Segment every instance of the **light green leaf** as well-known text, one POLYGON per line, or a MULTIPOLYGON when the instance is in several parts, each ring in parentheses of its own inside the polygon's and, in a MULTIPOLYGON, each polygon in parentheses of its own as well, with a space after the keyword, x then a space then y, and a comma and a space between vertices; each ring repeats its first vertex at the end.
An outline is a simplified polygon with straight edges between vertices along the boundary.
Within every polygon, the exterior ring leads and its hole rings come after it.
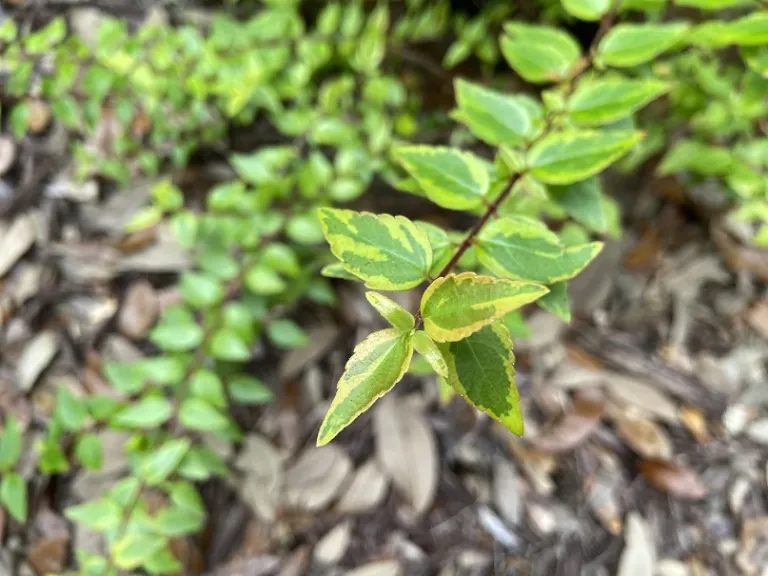
POLYGON ((510 22, 504 26, 505 33, 500 38, 501 51, 510 66, 525 80, 532 83, 542 83, 555 82, 567 78, 581 55, 581 50, 577 41, 565 32, 553 27, 516 22, 510 22))
POLYGON ((251 352, 248 346, 243 340, 234 330, 227 328, 220 328, 214 332, 211 338, 209 346, 211 355, 215 358, 219 360, 241 362, 247 361, 251 356, 251 352))
POLYGON ((455 90, 458 107, 456 118, 467 126, 474 135, 488 143, 496 145, 506 144, 512 146, 519 144, 532 130, 532 121, 525 106, 516 98, 458 78, 455 82, 455 90))
POLYGON ((401 216, 377 215, 365 212, 320 208, 318 212, 325 234, 334 255, 341 260, 347 270, 364 280, 368 288, 387 290, 404 290, 415 287, 427 278, 432 261, 432 251, 426 233, 409 220, 401 216))
POLYGON ((432 266, 430 270, 430 276, 436 276, 450 260, 455 251, 456 246, 451 240, 447 232, 443 229, 427 222, 417 221, 416 223, 427 235, 432 249, 433 259, 432 266))
POLYGON ((125 570, 132 570, 141 566, 151 558, 156 553, 166 547, 167 543, 165 539, 155 534, 133 533, 128 533, 115 542, 111 550, 115 565, 119 568, 125 570))
POLYGON ((603 15, 607 13, 611 6, 612 0, 561 0, 562 5, 566 12, 575 17, 581 20, 588 21, 598 21, 603 15))
POLYGON ((413 336, 413 345, 415 349, 438 375, 447 378, 448 374, 448 369, 442 354, 435 343, 426 332, 419 330, 413 336))
POLYGON ((141 468, 141 476, 148 485, 154 485, 159 484, 164 481, 174 472, 190 449, 191 443, 189 439, 185 438, 179 438, 167 441, 161 446, 148 455, 142 463, 141 468))
POLYGON ((536 143, 529 153, 527 161, 533 177, 547 184, 567 184, 583 180, 598 173, 627 152, 644 137, 642 132, 622 131, 617 130, 604 132, 592 131, 562 132, 549 134, 536 143))
POLYGON ((660 176, 682 171, 688 171, 704 175, 720 175, 728 173, 732 164, 732 154, 725 148, 705 144, 692 140, 680 140, 672 149, 667 152, 657 170, 660 176))
POLYGON ((143 569, 150 574, 178 574, 183 572, 183 566, 175 556, 169 547, 165 547, 158 550, 151 556, 143 562, 143 569))
POLYGON ((354 281, 359 281, 359 278, 347 270, 341 262, 336 262, 322 267, 321 274, 326 277, 354 281))
POLYGON ((111 422, 114 425, 132 428, 147 429, 155 428, 166 422, 170 418, 173 411, 170 403, 165 397, 154 396, 146 396, 132 403, 112 417, 111 422))
POLYGON ((409 365, 413 349, 411 336, 394 329, 386 329, 372 334, 356 346, 337 385, 337 391, 320 428, 317 441, 318 446, 326 444, 365 411, 380 397, 390 390, 403 376, 409 365))
POLYGON ((472 271, 439 278, 432 283, 423 294, 421 302, 421 314, 427 334, 436 342, 456 341, 464 338, 521 306, 534 301, 548 292, 547 288, 539 284, 495 278, 490 276, 479 276, 472 271))
POLYGON ((397 303, 381 294, 374 292, 366 292, 365 296, 368 301, 379 313, 384 318, 395 328, 401 332, 408 332, 414 329, 415 321, 413 315, 397 303))
POLYGON ((259 263, 249 268, 244 279, 246 287, 256 294, 263 295, 276 295, 285 291, 287 286, 284 280, 272 269, 264 264, 259 263))
POLYGON ((619 24, 613 27, 603 38, 600 42, 597 49, 596 58, 600 64, 617 67, 634 67, 649 61, 675 46, 682 40, 689 28, 688 23, 678 22, 671 22, 659 24, 646 23, 640 24, 619 24))
POLYGON ((549 284, 574 277, 595 258, 602 248, 602 242, 594 242, 576 246, 564 247, 556 234, 549 230, 542 222, 521 216, 509 216, 495 220, 481 231, 478 237, 476 246, 478 258, 482 264, 495 274, 503 277, 549 284))
POLYGON ((768 11, 756 11, 729 24, 729 32, 731 36, 731 41, 741 46, 758 46, 768 44, 768 11))
POLYGON ((206 516, 206 511, 203 501, 194 485, 188 482, 181 481, 170 482, 165 486, 172 503, 181 508, 192 512, 200 516, 206 516))
POLYGON ((300 347, 306 345, 309 341, 307 334, 298 324, 289 319, 278 319, 269 323, 266 328, 267 336, 272 343, 279 348, 288 349, 300 347))
POLYGON ((323 230, 318 219, 314 214, 309 213, 307 214, 299 214, 294 216, 289 219, 286 225, 286 233, 289 239, 298 244, 307 245, 312 245, 322 242, 323 238, 323 230))
POLYGON ((221 408, 226 408, 226 396, 222 382, 218 375, 212 370, 201 368, 196 371, 191 377, 189 383, 189 389, 191 395, 204 400, 214 406, 221 408))
POLYGON ((685 6, 695 8, 706 11, 715 11, 733 7, 749 5, 752 2, 749 0, 675 0, 675 4, 678 6, 685 6))
POLYGON ((611 123, 635 112, 670 89, 670 85, 664 82, 656 80, 633 80, 616 78, 589 82, 582 82, 568 101, 567 109, 572 120, 578 124, 589 126, 611 123))
POLYGON ((523 434, 523 422, 518 393, 515 384, 514 355, 512 351, 512 341, 506 328, 500 320, 459 341, 439 345, 449 369, 448 381, 452 388, 474 406, 490 415, 519 437, 523 434))
POLYGON ((220 281, 213 276, 195 272, 185 272, 182 276, 179 288, 179 292, 186 302, 193 307, 200 309, 212 306, 222 300, 224 296, 224 290, 220 281))
POLYGON ((17 419, 12 414, 8 414, 5 419, 4 424, 0 438, 0 471, 4 471, 9 469, 15 465, 21 453, 22 444, 21 431, 17 419))
POLYGON ((430 199, 441 207, 457 210, 466 210, 479 206, 489 187, 489 174, 482 161, 470 153, 447 147, 419 145, 399 147, 394 152, 396 158, 405 169, 416 181, 430 199))
POLYGON ((179 507, 166 507, 159 511, 154 520, 155 526, 161 535, 171 537, 175 537, 196 532, 202 528, 206 517, 195 511, 179 507))
POLYGON ((571 217, 593 230, 601 232, 607 231, 608 223, 602 200, 602 187, 597 176, 565 186, 551 186, 549 190, 551 195, 556 202, 566 210, 571 217))
POLYGON ((290 277, 298 276, 301 272, 301 268, 299 260, 295 250, 286 244, 278 242, 270 242, 264 249, 261 255, 261 262, 273 270, 280 272, 290 277))
POLYGON ((553 314, 565 322, 570 322, 571 318, 571 313, 569 300, 567 290, 567 282, 563 281, 552 284, 548 287, 550 291, 536 302, 541 308, 553 314))
POLYGON ((242 404, 252 404, 256 405, 268 403, 272 401, 274 397, 273 393, 262 381, 255 377, 242 375, 233 378, 228 381, 228 387, 229 393, 233 400, 242 404))
POLYGON ((92 470, 97 470, 101 469, 103 461, 103 453, 101 440, 98 435, 92 433, 88 433, 79 438, 75 447, 75 454, 82 465, 86 468, 92 470))
POLYGON ((15 519, 22 524, 26 522, 27 516, 27 488, 26 483, 19 473, 14 472, 4 473, 0 482, 0 501, 11 515, 15 519))
POLYGON ((174 352, 193 350, 203 342, 203 329, 198 323, 190 311, 185 306, 171 306, 164 311, 163 316, 159 322, 149 333, 149 340, 163 350, 174 352))
POLYGON ((740 49, 741 56, 748 68, 764 78, 768 78, 768 45, 761 46, 745 46, 740 49))
POLYGON ((182 425, 191 430, 210 431, 217 431, 226 430, 230 424, 230 420, 210 404, 201 398, 192 397, 184 400, 181 405, 179 412, 179 420, 182 425))
POLYGON ((91 500, 79 505, 70 507, 64 511, 64 515, 72 522, 83 525, 97 532, 105 532, 110 531, 116 528, 121 524, 122 518, 122 508, 114 500, 103 497, 95 500, 91 500))

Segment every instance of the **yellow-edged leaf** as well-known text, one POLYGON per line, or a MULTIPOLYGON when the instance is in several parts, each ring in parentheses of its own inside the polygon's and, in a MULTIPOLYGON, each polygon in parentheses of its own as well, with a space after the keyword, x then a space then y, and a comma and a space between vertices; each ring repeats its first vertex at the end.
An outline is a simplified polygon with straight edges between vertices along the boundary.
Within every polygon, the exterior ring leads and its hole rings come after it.
POLYGON ((413 337, 413 344, 415 349, 429 364, 436 373, 443 378, 447 378, 448 372, 446 363, 440 351, 435 343, 425 331, 417 331, 413 337))
POLYGON ((365 295, 368 301, 379 313, 384 318, 395 328, 402 332, 408 332, 414 329, 415 323, 414 316, 397 303, 381 294, 374 292, 367 292, 365 295))
POLYGON ((427 278, 432 261, 432 249, 426 233, 405 217, 327 208, 319 208, 318 213, 324 233, 333 253, 343 264, 347 271, 363 280, 368 288, 386 290, 404 290, 415 287, 427 278))
POLYGON ((337 385, 337 391, 321 425, 317 441, 318 447, 327 444, 343 429, 351 423, 380 397, 390 390, 402 377, 408 368, 413 352, 412 337, 410 333, 403 333, 394 328, 375 332, 357 345, 337 385))
POLYGON ((438 342, 455 341, 462 339, 519 307, 534 301, 548 292, 547 287, 536 283, 511 280, 478 275, 473 272, 465 272, 460 274, 452 274, 435 280, 424 293, 421 303, 421 312, 425 328, 430 337, 438 342))
POLYGON ((512 351, 512 341, 508 331, 501 321, 496 321, 458 342, 444 343, 439 345, 448 366, 449 374, 448 381, 452 388, 474 406, 488 414, 517 435, 523 435, 523 422, 518 393, 515 384, 514 355, 512 351))

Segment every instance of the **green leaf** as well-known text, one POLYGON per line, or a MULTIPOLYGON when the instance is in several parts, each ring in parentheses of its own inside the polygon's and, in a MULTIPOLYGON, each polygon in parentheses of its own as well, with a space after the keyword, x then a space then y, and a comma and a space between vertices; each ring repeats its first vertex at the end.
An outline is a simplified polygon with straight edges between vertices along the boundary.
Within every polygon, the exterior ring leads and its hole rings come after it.
POLYGON ((170 228, 174 236, 181 246, 187 249, 191 249, 194 245, 196 240, 199 226, 199 220, 196 214, 185 211, 174 213, 170 221, 170 228))
POLYGON ((179 292, 186 302, 194 308, 201 309, 210 307, 220 302, 224 296, 224 290, 220 281, 213 276, 206 274, 194 272, 185 272, 182 276, 179 288, 179 292))
POLYGON ((17 420, 12 414, 8 414, 5 419, 1 437, 0 438, 0 471, 6 471, 13 467, 18 460, 21 453, 22 443, 21 431, 17 420))
POLYGON ((103 463, 103 456, 101 439, 96 434, 88 433, 79 438, 75 447, 75 454, 82 465, 86 468, 92 470, 100 470, 103 463))
POLYGON ((27 516, 27 488, 26 483, 19 473, 13 472, 3 474, 0 484, 0 500, 11 516, 21 523, 25 523, 27 516))
POLYGON ((113 425, 122 426, 130 428, 147 429, 155 428, 163 424, 171 417, 173 410, 169 401, 163 397, 153 395, 141 398, 125 408, 112 417, 111 422, 113 425))
POLYGON ((229 472, 228 468, 215 453, 208 448, 203 446, 193 446, 189 451, 176 472, 183 477, 192 480, 201 481, 208 480, 212 475, 223 476, 227 476, 229 472))
POLYGON ((111 551, 114 562, 117 567, 124 570, 132 570, 141 566, 151 558, 156 553, 165 548, 167 544, 164 538, 157 535, 138 533, 130 533, 123 536, 113 544, 111 551))
POLYGON ((116 528, 121 524, 122 518, 122 509, 120 505, 111 499, 103 498, 88 501, 82 504, 70 507, 64 511, 64 515, 72 522, 83 525, 97 532, 105 532, 110 531, 116 528))
POLYGON ((747 5, 751 3, 750 0, 675 0, 675 4, 678 6, 685 6, 695 8, 706 11, 716 11, 734 7, 747 5))
POLYGON ((341 260, 347 270, 364 280, 367 287, 384 290, 404 290, 415 287, 427 278, 432 261, 432 251, 426 233, 409 220, 401 216, 377 215, 365 212, 320 208, 318 212, 326 238, 334 255, 341 260))
POLYGON ((233 400, 242 404, 255 405, 265 404, 271 402, 274 398, 273 392, 260 380, 256 377, 242 375, 229 379, 227 385, 229 393, 233 400))
POLYGON ((435 343, 426 332, 419 330, 413 336, 413 345, 415 349, 438 375, 444 378, 448 377, 448 369, 442 354, 435 343))
POLYGON ((575 123, 588 126, 600 125, 610 123, 630 115, 669 90, 671 85, 657 80, 634 80, 615 78, 581 83, 568 101, 567 109, 571 118, 575 123))
POLYGON ((191 376, 189 384, 190 388, 190 394, 198 398, 203 399, 212 405, 221 408, 226 408, 226 397, 223 385, 218 375, 211 370, 200 368, 191 376))
POLYGON ((204 517, 206 513, 205 507, 203 501, 194 485, 188 482, 182 481, 170 482, 165 486, 172 503, 178 507, 189 511, 204 517))
POLYGON ((577 41, 567 33, 554 27, 528 24, 520 22, 510 22, 504 26, 505 33, 500 38, 501 51, 510 66, 525 80, 532 83, 548 83, 566 79, 581 55, 581 50, 577 41))
POLYGON ((244 281, 247 288, 256 294, 267 296, 280 294, 286 290, 287 286, 284 280, 271 268, 260 263, 250 267, 246 273, 244 281))
POLYGON ((21 139, 25 134, 29 125, 30 113, 30 107, 28 102, 24 101, 15 105, 11 110, 8 121, 13 135, 17 139, 21 139))
POLYGON ((203 329, 197 322, 192 314, 185 306, 173 306, 166 309, 160 321, 149 333, 149 340, 164 351, 175 352, 193 350, 201 344, 204 336, 203 329))
POLYGON ((154 485, 159 484, 164 481, 174 472, 190 449, 191 443, 189 439, 185 438, 179 438, 167 441, 161 446, 146 456, 142 463, 140 472, 143 479, 148 485, 154 485))
POLYGON ((124 228, 125 232, 131 233, 143 230, 152 227, 161 221, 163 216, 162 208, 152 205, 143 208, 137 212, 135 214, 126 224, 124 228))
POLYGON ((182 425, 191 430, 210 431, 218 431, 225 430, 229 427, 230 423, 229 419, 203 399, 192 397, 184 400, 181 405, 179 413, 179 420, 182 425))
POLYGON ((183 572, 183 567, 172 551, 170 547, 165 547, 156 551, 147 559, 143 563, 143 569, 150 574, 178 574, 183 572))
POLYGON ((521 216, 510 216, 497 219, 483 229, 478 236, 476 247, 478 258, 482 264, 495 274, 503 277, 549 284, 574 277, 595 258, 602 248, 602 242, 594 242, 576 246, 564 247, 556 234, 549 230, 542 222, 521 216))
POLYGON ((152 186, 151 193, 154 200, 157 205, 164 210, 171 211, 177 210, 183 207, 184 198, 182 193, 168 178, 164 178, 152 186))
POLYGON ((667 152, 657 170, 660 176, 682 171, 688 171, 704 175, 722 175, 728 173, 732 165, 732 154, 725 148, 705 144, 692 140, 680 140, 672 149, 667 152))
POLYGON ((506 144, 512 146, 519 144, 533 129, 532 121, 525 106, 516 98, 458 78, 455 82, 455 90, 458 107, 456 118, 467 126, 474 135, 487 143, 497 145, 506 144))
POLYGON ((240 270, 239 262, 225 249, 211 246, 206 246, 198 257, 197 262, 201 269, 221 280, 226 281, 230 281, 237 277, 240 270))
POLYGON ((277 242, 272 242, 265 247, 261 255, 261 262, 270 268, 291 277, 295 277, 300 274, 301 268, 299 260, 294 249, 285 244, 277 242))
POLYGON ((449 369, 448 381, 452 388, 474 406, 490 415, 519 437, 523 434, 523 422, 518 393, 515 384, 514 355, 512 351, 512 341, 506 328, 500 320, 459 341, 439 345, 449 369))
POLYGON ((768 45, 762 46, 745 46, 740 49, 741 56, 748 68, 764 78, 768 78, 768 45))
POLYGON ((220 328, 214 332, 211 338, 209 346, 211 355, 218 360, 244 362, 250 359, 251 353, 250 349, 240 336, 234 330, 227 328, 220 328))
POLYGON ((567 282, 563 281, 549 285, 549 293, 537 300, 537 304, 543 309, 553 314, 565 322, 570 322, 571 318, 571 313, 569 300, 567 290, 567 282))
POLYGON ((551 186, 549 190, 551 195, 556 202, 566 210, 571 217, 593 230, 600 232, 606 232, 609 226, 602 199, 602 188, 598 177, 591 178, 565 186, 551 186))
POLYGON ((490 276, 479 276, 473 272, 458 273, 439 278, 432 283, 423 294, 421 302, 421 314, 427 334, 436 342, 456 341, 464 338, 521 306, 534 301, 548 292, 547 288, 539 284, 494 278, 490 276))
POLYGON ((359 278, 347 270, 341 262, 335 262, 322 267, 321 274, 326 277, 354 281, 359 281, 359 278))
POLYGON ((415 327, 415 321, 413 315, 404 308, 392 300, 376 292, 366 292, 365 296, 368 301, 379 313, 384 318, 395 328, 402 332, 410 332, 415 327))
POLYGON ((737 20, 733 21, 729 24, 729 32, 731 41, 741 46, 758 46, 768 44, 768 11, 763 10, 754 12, 737 20))
POLYGON ((603 37, 598 46, 596 54, 597 62, 603 65, 618 67, 634 67, 654 59, 661 54, 677 45, 684 37, 689 28, 688 23, 678 22, 670 22, 659 24, 646 23, 640 24, 619 24, 615 26, 603 37))
POLYGON ((644 137, 642 132, 620 131, 616 130, 603 132, 591 131, 562 132, 549 134, 536 143, 529 153, 527 161, 533 177, 546 184, 568 184, 585 179, 598 173, 622 156, 644 137))
POLYGON ((561 0, 562 5, 566 12, 572 16, 585 21, 597 21, 608 12, 611 6, 612 0, 561 0))
POLYGON ((470 153, 447 147, 419 145, 399 147, 394 152, 396 159, 415 180, 430 199, 441 207, 457 210, 467 210, 480 205, 489 187, 489 174, 482 161, 470 153))
POLYGON ((413 351, 411 336, 394 329, 387 329, 373 333, 355 347, 353 354, 346 364, 345 369, 337 385, 337 391, 320 428, 317 441, 319 447, 331 441, 339 432, 350 424, 399 381, 407 370, 413 351))
POLYGON ((168 507, 162 509, 156 516, 154 520, 155 525, 160 534, 170 537, 175 537, 193 533, 199 531, 202 527, 206 517, 192 510, 178 507, 168 507))
POLYGON ((267 335, 270 341, 279 348, 287 349, 296 348, 308 344, 309 340, 305 331, 294 322, 288 319, 278 319, 269 323, 266 328, 267 335))
POLYGON ((289 239, 299 244, 306 245, 312 245, 322 242, 323 238, 323 230, 317 217, 310 212, 309 214, 301 214, 291 217, 286 224, 286 233, 289 239))

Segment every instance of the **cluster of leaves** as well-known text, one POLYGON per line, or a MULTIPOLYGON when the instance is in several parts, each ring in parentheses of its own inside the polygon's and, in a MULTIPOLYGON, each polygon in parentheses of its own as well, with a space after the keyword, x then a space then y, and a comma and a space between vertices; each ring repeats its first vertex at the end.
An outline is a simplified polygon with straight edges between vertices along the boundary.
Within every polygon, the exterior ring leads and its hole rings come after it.
MULTIPOLYGON (((444 209, 474 212, 479 222, 462 237, 427 224, 396 217, 327 209, 322 211, 324 233, 338 262, 324 272, 364 282, 367 287, 382 290, 407 290, 429 281, 416 317, 379 293, 369 292, 369 301, 394 328, 372 334, 358 346, 349 361, 319 434, 318 445, 328 442, 398 382, 409 368, 414 348, 440 377, 443 389, 454 391, 519 435, 524 428, 515 387, 510 329, 521 326, 514 310, 532 301, 567 321, 571 318, 566 284, 598 254, 602 243, 589 241, 589 235, 617 233, 616 207, 604 196, 598 174, 623 157, 631 165, 659 148, 645 142, 646 132, 637 130, 634 114, 667 93, 675 110, 685 94, 702 94, 695 102, 710 136, 728 138, 730 134, 714 119, 754 134, 756 121, 765 117, 768 93, 759 68, 768 30, 768 11, 755 11, 731 21, 704 22, 695 26, 683 20, 664 21, 658 11, 645 22, 615 23, 625 11, 650 9, 643 0, 630 2, 563 0, 562 9, 573 18, 601 22, 597 35, 586 54, 571 33, 553 26, 509 20, 499 40, 500 51, 509 66, 527 83, 541 86, 540 99, 522 94, 508 94, 462 80, 455 82, 457 108, 451 116, 494 151, 493 163, 459 148, 439 146, 400 146, 393 153, 407 175, 395 182, 401 189, 425 196, 444 209), (693 67, 709 81, 691 86, 668 72, 692 58, 703 58, 698 49, 737 45, 749 69, 738 76, 739 92, 717 74, 723 55, 709 55, 711 67, 693 67), (543 215, 571 217, 575 222, 554 233, 541 219, 543 215), (741 105, 738 112, 706 96, 709 86, 718 83, 727 101, 741 105)), ((737 175, 763 191, 766 178, 754 170, 767 159, 764 137, 730 151, 691 140, 678 143, 665 156, 658 170, 665 174, 698 167, 707 174, 737 175), (720 163, 702 153, 715 148, 729 159, 720 163)), ((741 0, 685 0, 677 4, 705 9, 752 5, 741 0)), ((702 129, 688 116, 693 131, 702 129)))

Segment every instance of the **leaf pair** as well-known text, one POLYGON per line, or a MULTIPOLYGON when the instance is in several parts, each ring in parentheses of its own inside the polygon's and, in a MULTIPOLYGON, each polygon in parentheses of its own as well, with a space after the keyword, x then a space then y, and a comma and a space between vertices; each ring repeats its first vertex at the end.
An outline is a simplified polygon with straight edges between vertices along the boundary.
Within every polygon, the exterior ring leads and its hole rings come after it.
POLYGON ((466 272, 437 279, 423 294, 420 310, 426 331, 415 331, 414 317, 390 299, 374 292, 367 295, 369 301, 394 327, 374 333, 357 346, 337 386, 337 392, 321 426, 318 438, 318 445, 327 443, 398 382, 407 370, 415 347, 437 372, 472 403, 509 426, 513 432, 520 433, 522 427, 514 386, 510 336, 500 320, 504 315, 546 294, 547 288, 539 284, 501 279, 466 272), (477 371, 472 365, 472 357, 488 363, 486 370, 477 371))

